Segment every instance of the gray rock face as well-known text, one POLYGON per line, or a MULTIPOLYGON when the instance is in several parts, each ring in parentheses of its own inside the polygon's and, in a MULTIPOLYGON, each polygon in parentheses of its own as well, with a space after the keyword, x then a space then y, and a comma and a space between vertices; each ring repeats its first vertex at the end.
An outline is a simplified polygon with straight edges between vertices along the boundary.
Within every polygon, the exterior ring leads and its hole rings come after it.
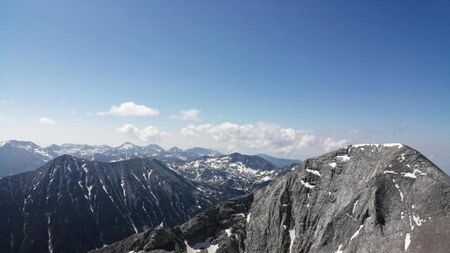
POLYGON ((218 252, 265 252, 269 253, 278 252, 288 253, 297 252, 424 252, 447 252, 450 247, 450 178, 430 161, 414 149, 398 144, 385 145, 354 145, 306 161, 294 171, 248 197, 234 200, 206 211, 180 226, 162 231, 159 229, 147 231, 146 237, 141 234, 113 244, 95 252, 218 252), (158 247, 156 237, 162 233, 170 234, 168 247, 158 247))
POLYGON ((144 231, 157 226, 173 226, 187 220, 214 203, 211 196, 171 170, 157 160, 138 158, 114 163, 93 162, 65 155, 53 160, 37 170, 3 178, 0 179, 0 252, 21 253, 66 252, 81 253, 127 237, 132 234, 144 231))

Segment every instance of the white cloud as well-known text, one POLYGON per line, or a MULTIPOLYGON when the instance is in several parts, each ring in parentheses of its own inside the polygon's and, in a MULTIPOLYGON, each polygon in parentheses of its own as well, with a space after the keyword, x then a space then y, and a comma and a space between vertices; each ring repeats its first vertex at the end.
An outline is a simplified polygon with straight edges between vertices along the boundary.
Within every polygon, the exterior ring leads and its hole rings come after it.
POLYGON ((349 143, 349 141, 345 139, 339 140, 334 140, 331 138, 327 138, 323 140, 322 143, 326 152, 331 151, 336 149, 341 148, 345 146, 349 143))
POLYGON ((302 130, 287 128, 283 128, 276 124, 263 122, 259 122, 254 124, 237 124, 227 122, 219 124, 210 124, 192 125, 182 128, 182 135, 196 138, 205 137, 210 138, 219 143, 225 144, 229 150, 245 149, 250 150, 269 152, 286 155, 291 154, 315 144, 317 139, 315 135, 302 130))
POLYGON ((114 106, 116 105, 111 106, 110 110, 105 112, 99 112, 96 114, 101 116, 105 115, 109 115, 126 116, 155 116, 159 115, 159 111, 156 109, 143 105, 138 105, 133 102, 124 102, 117 106, 114 106))
POLYGON ((172 115, 173 118, 175 118, 187 121, 197 121, 201 120, 199 118, 200 111, 194 108, 190 109, 188 109, 179 111, 177 114, 172 115))
POLYGON ((132 124, 125 124, 122 126, 117 128, 116 131, 120 133, 125 134, 128 136, 133 138, 144 142, 151 141, 159 140, 162 136, 163 137, 169 136, 169 133, 160 130, 153 126, 149 126, 141 129, 137 127, 136 127, 132 124))
POLYGON ((38 123, 42 124, 43 125, 55 125, 56 123, 53 119, 46 117, 41 117, 38 119, 38 123))

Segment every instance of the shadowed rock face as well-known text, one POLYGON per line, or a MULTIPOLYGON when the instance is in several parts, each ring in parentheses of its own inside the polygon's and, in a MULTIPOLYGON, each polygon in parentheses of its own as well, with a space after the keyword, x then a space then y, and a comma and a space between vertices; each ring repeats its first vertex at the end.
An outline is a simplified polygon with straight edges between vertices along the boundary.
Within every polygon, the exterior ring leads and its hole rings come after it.
POLYGON ((93 162, 64 155, 53 160, 37 170, 0 179, 0 252, 22 253, 59 252, 86 252, 91 249, 98 248, 131 235, 160 225, 173 226, 185 221, 210 205, 212 200, 208 195, 156 160, 139 158, 120 162, 109 163, 93 162))
POLYGON ((250 196, 234 200, 207 210, 180 226, 169 229, 155 229, 115 243, 95 252, 218 252, 268 252, 338 252, 448 252, 450 246, 450 180, 448 176, 422 155, 413 149, 402 145, 353 145, 346 148, 307 160, 293 172, 250 196), (169 235, 164 247, 157 245, 157 237, 162 234, 169 235))

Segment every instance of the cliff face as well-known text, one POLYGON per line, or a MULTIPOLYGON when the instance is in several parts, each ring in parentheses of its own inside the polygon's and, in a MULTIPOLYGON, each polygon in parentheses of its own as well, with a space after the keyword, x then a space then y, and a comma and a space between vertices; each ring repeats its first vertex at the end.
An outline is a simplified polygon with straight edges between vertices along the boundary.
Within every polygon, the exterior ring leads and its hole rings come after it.
POLYGON ((268 252, 338 252, 448 252, 450 233, 450 180, 448 176, 417 151, 401 144, 389 144, 385 145, 354 145, 306 161, 289 174, 250 196, 234 200, 207 210, 180 226, 169 229, 157 229, 133 236, 104 248, 97 252, 218 252, 268 252), (167 234, 166 243, 162 246, 156 238, 162 234, 167 234))

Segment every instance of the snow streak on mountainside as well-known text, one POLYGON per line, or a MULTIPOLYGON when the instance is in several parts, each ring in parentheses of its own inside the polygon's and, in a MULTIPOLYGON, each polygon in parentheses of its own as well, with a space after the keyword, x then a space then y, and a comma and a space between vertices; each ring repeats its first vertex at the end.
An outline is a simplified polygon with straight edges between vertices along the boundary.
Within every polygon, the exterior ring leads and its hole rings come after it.
POLYGON ((182 225, 169 229, 153 229, 141 234, 137 234, 94 252, 98 253, 141 252, 221 252, 233 253, 256 252, 260 253, 327 252, 345 253, 362 252, 422 252, 445 253, 450 247, 450 178, 430 161, 414 149, 400 144, 365 144, 352 146, 314 158, 307 160, 286 176, 278 179, 268 186, 247 197, 236 199, 203 212, 182 225))
POLYGON ((135 233, 158 226, 172 226, 184 221, 214 203, 214 196, 195 186, 156 160, 138 158, 114 163, 93 162, 65 155, 53 160, 37 170, 0 179, 0 252, 23 253, 66 252, 81 253, 113 242, 135 233))

